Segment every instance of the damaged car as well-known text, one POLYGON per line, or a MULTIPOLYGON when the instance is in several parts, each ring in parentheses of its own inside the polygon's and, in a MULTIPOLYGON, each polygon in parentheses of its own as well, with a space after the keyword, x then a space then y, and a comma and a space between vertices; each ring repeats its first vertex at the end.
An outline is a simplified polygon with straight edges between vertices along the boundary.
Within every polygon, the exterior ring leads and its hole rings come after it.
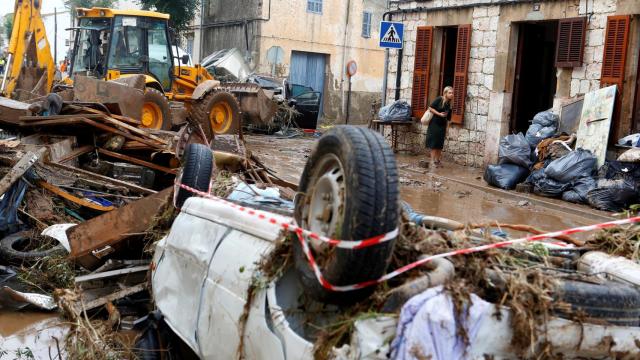
POLYGON ((197 358, 301 359, 322 358, 359 359, 475 359, 482 358, 509 359, 532 358, 541 353, 561 354, 567 358, 600 357, 615 354, 631 359, 640 355, 636 343, 640 341, 640 293, 631 284, 593 275, 573 267, 583 259, 585 250, 574 246, 538 242, 534 248, 503 249, 433 261, 395 277, 386 272, 427 256, 492 240, 492 236, 479 230, 427 229, 433 219, 401 209, 397 166, 391 149, 379 134, 360 127, 338 126, 320 137, 305 167, 292 210, 279 205, 278 194, 256 192, 254 197, 272 198, 263 211, 254 209, 250 200, 224 199, 208 195, 215 172, 212 152, 204 145, 190 144, 175 191, 175 205, 181 209, 168 235, 156 243, 150 283, 157 310, 151 329, 165 328, 165 336, 154 338, 148 330, 146 346, 139 346, 146 359, 160 349, 187 351, 197 358), (374 238, 379 242, 369 246, 337 247, 320 240, 324 235, 345 242, 374 238))

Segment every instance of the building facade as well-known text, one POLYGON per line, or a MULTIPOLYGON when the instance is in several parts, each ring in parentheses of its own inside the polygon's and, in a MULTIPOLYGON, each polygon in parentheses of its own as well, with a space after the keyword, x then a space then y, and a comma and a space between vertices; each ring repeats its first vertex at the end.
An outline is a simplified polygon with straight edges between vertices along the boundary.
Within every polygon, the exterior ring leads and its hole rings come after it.
POLYGON ((288 79, 293 83, 309 86, 323 94, 323 118, 328 121, 345 122, 349 82, 345 69, 349 61, 356 61, 358 69, 352 80, 349 123, 362 123, 370 119, 372 103, 378 99, 382 88, 384 53, 378 46, 379 23, 387 7, 387 0, 205 0, 203 11, 203 33, 202 52, 203 56, 217 50, 236 47, 245 52, 246 56, 255 72, 288 79))
MULTIPOLYGON (((640 132, 640 79, 638 75, 640 46, 640 0, 554 0, 542 1, 520 0, 477 0, 472 2, 461 0, 432 0, 428 1, 393 1, 392 20, 405 22, 405 44, 403 52, 392 51, 388 68, 388 99, 398 97, 411 100, 414 116, 421 116, 430 102, 448 85, 454 86, 456 99, 453 108, 453 120, 448 132, 444 150, 445 156, 459 164, 478 167, 497 161, 499 140, 505 135, 526 130, 535 113, 552 108, 557 112, 573 99, 601 87, 617 84, 619 92, 610 137, 615 140, 628 134, 640 132), (400 87, 395 86, 399 76, 400 87)), ((425 127, 416 124, 405 136, 409 145, 417 152, 424 147, 425 127)))

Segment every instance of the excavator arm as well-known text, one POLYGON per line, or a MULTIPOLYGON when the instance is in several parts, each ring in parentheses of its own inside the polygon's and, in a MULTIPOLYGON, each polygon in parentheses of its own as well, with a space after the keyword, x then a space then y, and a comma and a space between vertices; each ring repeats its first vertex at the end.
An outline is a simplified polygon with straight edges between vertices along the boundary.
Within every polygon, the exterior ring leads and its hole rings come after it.
POLYGON ((36 95, 44 95, 51 91, 54 79, 55 69, 55 64, 50 47, 41 13, 42 0, 16 0, 14 10, 14 22, 8 49, 8 55, 5 72, 0 88, 1 96, 22 99, 19 89, 36 95))

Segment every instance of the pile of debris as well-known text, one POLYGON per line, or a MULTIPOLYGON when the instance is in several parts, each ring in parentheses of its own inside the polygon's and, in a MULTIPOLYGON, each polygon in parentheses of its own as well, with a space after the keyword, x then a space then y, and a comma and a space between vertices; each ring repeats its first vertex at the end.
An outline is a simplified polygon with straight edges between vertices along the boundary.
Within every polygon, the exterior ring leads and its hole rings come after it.
MULTIPOLYGON (((33 309, 44 311, 60 309, 73 324, 62 354, 75 359, 130 358, 131 338, 123 340, 111 331, 138 329, 153 307, 148 290, 148 274, 151 264, 150 244, 162 237, 170 227, 176 212, 172 199, 176 177, 180 175, 181 162, 190 143, 209 143, 200 126, 187 121, 178 132, 143 128, 138 120, 142 106, 141 93, 118 84, 78 77, 75 88, 25 102, 0 98, 0 195, 0 309, 9 310, 33 309), (105 104, 95 92, 96 85, 112 87, 109 97, 115 102, 105 104)), ((244 191, 260 191, 259 187, 278 187, 292 199, 296 187, 274 176, 244 145, 240 134, 218 137, 213 151, 217 175, 211 189, 216 195, 227 196, 240 184, 249 187, 244 191)))
POLYGON ((522 192, 532 192, 542 196, 559 198, 572 203, 588 204, 597 209, 608 211, 621 211, 638 202, 640 185, 640 166, 636 160, 630 158, 630 154, 624 154, 616 161, 603 161, 603 165, 598 168, 599 160, 594 153, 589 150, 576 147, 577 139, 576 134, 557 133, 559 118, 549 110, 536 114, 526 136, 521 133, 508 135, 500 141, 499 165, 488 165, 483 178, 488 184, 507 190, 515 189, 522 192))

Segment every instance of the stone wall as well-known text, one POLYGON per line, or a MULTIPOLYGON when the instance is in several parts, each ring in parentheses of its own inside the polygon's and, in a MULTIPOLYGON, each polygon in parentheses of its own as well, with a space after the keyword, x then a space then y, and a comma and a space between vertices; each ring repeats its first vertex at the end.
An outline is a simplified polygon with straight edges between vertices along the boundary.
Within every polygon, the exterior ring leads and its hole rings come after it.
MULTIPOLYGON (((517 27, 514 23, 520 21, 555 20, 589 14, 585 43, 583 66, 572 69, 559 70, 554 105, 556 109, 572 98, 598 89, 603 55, 605 31, 608 15, 640 14, 640 0, 589 0, 541 1, 540 10, 534 10, 531 3, 492 5, 492 0, 485 0, 486 5, 479 5, 472 8, 471 21, 472 29, 467 91, 463 126, 454 125, 450 126, 445 144, 444 157, 462 165, 479 167, 497 161, 498 139, 508 133, 509 129, 517 44, 517 27)), ((468 24, 469 20, 460 20, 461 9, 433 10, 428 9, 464 5, 464 0, 435 0, 430 2, 404 2, 400 6, 405 9, 420 7, 427 9, 419 12, 396 15, 393 20, 404 21, 406 30, 400 91, 400 98, 411 100, 416 29, 420 25, 438 26, 468 24), (451 22, 444 24, 433 21, 435 14, 442 14, 451 22)), ((625 83, 635 85, 640 37, 640 27, 632 22, 632 27, 625 83)), ((633 89, 625 89, 618 133, 610 136, 617 138, 629 133, 630 129, 633 89)), ((416 125, 406 133, 406 141, 414 151, 423 151, 425 131, 420 125, 416 125)), ((392 51, 390 56, 387 99, 393 101, 395 94, 397 52, 392 51)), ((439 67, 437 55, 432 58, 432 83, 434 75, 434 66, 439 67)), ((435 35, 433 51, 439 51, 435 35)), ((431 101, 436 95, 431 91, 429 97, 431 101)))

